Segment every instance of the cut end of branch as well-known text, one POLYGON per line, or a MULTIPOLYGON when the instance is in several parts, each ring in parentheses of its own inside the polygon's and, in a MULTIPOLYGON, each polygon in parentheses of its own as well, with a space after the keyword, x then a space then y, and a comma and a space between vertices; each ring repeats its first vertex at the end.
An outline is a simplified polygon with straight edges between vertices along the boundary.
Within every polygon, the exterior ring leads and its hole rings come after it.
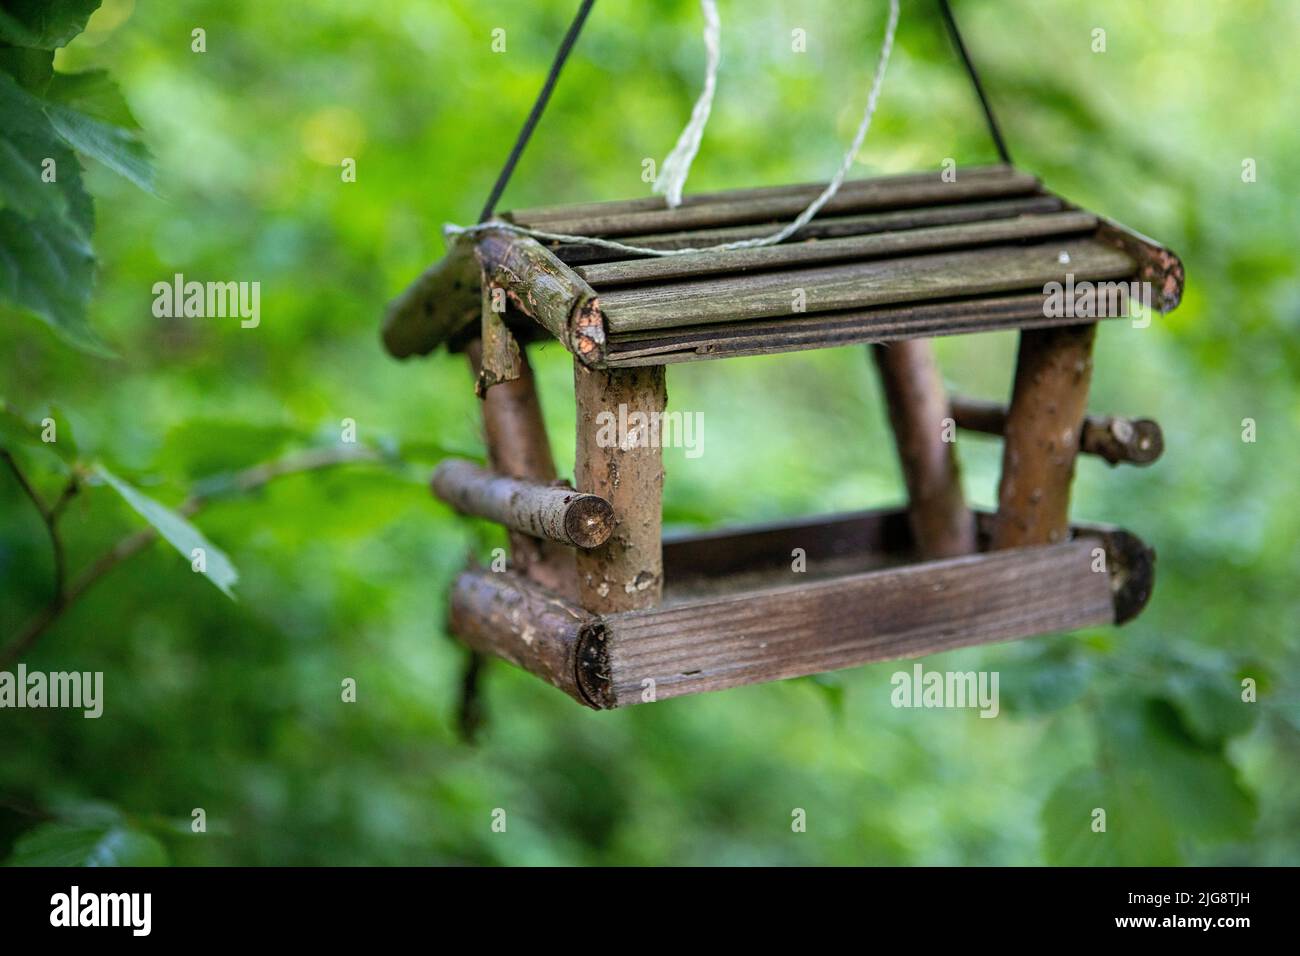
POLYGON ((578 547, 588 549, 599 547, 608 540, 614 528, 614 511, 612 505, 602 497, 591 495, 578 495, 570 504, 564 519, 566 533, 571 541, 578 547))

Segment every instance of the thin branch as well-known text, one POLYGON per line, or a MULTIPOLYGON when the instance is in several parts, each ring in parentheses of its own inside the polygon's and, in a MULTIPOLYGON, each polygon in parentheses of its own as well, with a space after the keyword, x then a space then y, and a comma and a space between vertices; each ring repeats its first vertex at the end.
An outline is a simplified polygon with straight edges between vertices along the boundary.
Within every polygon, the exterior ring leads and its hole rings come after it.
POLYGON ((79 491, 79 477, 74 471, 53 507, 47 507, 39 494, 32 485, 11 454, 6 451, 0 451, 0 455, 7 463, 24 491, 33 503, 41 518, 51 542, 54 567, 54 581, 50 607, 55 609, 64 602, 64 590, 66 575, 66 564, 63 544, 57 528, 57 523, 66 505, 79 491))
MULTIPOLYGON (((113 569, 145 549, 159 537, 155 528, 147 527, 124 537, 80 572, 64 590, 60 568, 59 590, 55 599, 32 618, 19 634, 0 654, 0 670, 24 655, 64 612, 113 569)), ((353 449, 333 448, 315 449, 274 461, 256 465, 235 474, 227 486, 232 494, 248 494, 278 478, 345 464, 378 461, 381 456, 372 449, 361 447, 353 449)), ((193 493, 174 510, 184 517, 191 517, 213 500, 224 495, 193 493)), ((61 509, 71 495, 66 490, 54 509, 61 509)), ((59 543, 56 549, 62 564, 62 549, 59 543)), ((42 507, 42 517, 51 514, 42 507)))
POLYGON ((42 498, 32 485, 9 451, 0 450, 0 456, 8 465, 24 492, 32 501, 43 520, 48 520, 49 512, 42 498))

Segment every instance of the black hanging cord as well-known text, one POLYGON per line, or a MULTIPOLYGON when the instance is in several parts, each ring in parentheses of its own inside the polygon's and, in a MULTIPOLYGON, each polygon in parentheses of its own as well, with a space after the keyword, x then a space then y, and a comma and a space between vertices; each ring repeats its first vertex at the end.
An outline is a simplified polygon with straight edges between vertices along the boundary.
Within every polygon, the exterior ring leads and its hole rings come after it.
POLYGON ((982 107, 990 134, 1003 163, 1010 165, 1012 161, 1008 150, 976 69, 965 45, 950 7, 948 0, 937 0, 951 39, 963 62, 982 107))
MULTIPOLYGON (((521 156, 548 102, 561 71, 596 0, 583 0, 558 50, 542 88, 497 179, 479 218, 480 223, 490 220, 521 156)), ((974 64, 971 59, 947 0, 937 0, 950 37, 960 56, 982 107, 988 128, 1002 162, 1010 165, 1012 160, 974 64)))
POLYGON ((555 57, 543 86, 498 177, 479 218, 480 223, 490 220, 494 215, 496 206, 513 173, 514 169, 548 102, 563 66, 575 43, 595 0, 584 0, 568 30, 555 57))

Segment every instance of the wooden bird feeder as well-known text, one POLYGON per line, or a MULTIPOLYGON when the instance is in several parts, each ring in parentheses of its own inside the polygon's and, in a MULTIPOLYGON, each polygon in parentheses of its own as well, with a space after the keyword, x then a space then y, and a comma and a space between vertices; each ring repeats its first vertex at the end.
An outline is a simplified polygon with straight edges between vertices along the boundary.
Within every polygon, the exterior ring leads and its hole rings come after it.
POLYGON ((592 708, 604 709, 1045 633, 1126 622, 1142 610, 1152 589, 1154 552, 1134 535, 1119 528, 1071 524, 1067 507, 1077 454, 1095 454, 1110 462, 1150 463, 1162 450, 1155 422, 1087 414, 1096 321, 1129 315, 1127 307, 1080 312, 1081 289, 1146 289, 1150 306, 1163 314, 1180 302, 1184 269, 1171 251, 1046 191, 1038 179, 1007 164, 851 181, 793 238, 776 245, 649 258, 587 242, 539 241, 507 227, 611 240, 650 249, 697 249, 769 234, 819 196, 820 184, 689 195, 674 209, 660 197, 509 212, 453 242, 449 254, 390 304, 382 330, 385 346, 395 358, 426 354, 441 346, 467 354, 478 385, 490 468, 445 460, 432 478, 434 493, 459 511, 491 519, 510 529, 511 564, 504 572, 471 566, 454 580, 449 629, 474 651, 507 659, 592 708), (909 498, 906 509, 864 512, 666 538, 660 533, 664 473, 660 448, 633 435, 616 442, 597 440, 602 412, 631 421, 665 411, 667 365, 840 346, 868 342, 880 375, 909 498), (1018 329, 1018 361, 1008 406, 947 396, 928 338, 1018 329), (574 487, 559 483, 526 354, 527 342, 553 337, 573 354, 577 429, 574 487), (997 512, 973 513, 962 498, 952 427, 1004 436, 997 512), (806 554, 806 570, 796 571, 795 548, 806 554))
MULTIPOLYGON (((500 231, 463 241, 389 307, 383 340, 395 357, 427 353, 441 345, 467 352, 481 387, 490 472, 463 461, 444 461, 433 477, 434 492, 459 511, 492 519, 510 528, 512 563, 504 573, 472 567, 457 577, 451 596, 451 631, 472 648, 513 662, 594 708, 672 697, 1051 632, 1127 621, 1141 610, 1151 592, 1154 554, 1136 536, 1116 528, 1070 525, 1067 505, 1078 452, 1145 465, 1161 452, 1156 423, 1086 414, 1096 319, 1054 315, 1047 286, 1145 282, 1161 312, 1178 305, 1184 274, 1177 257, 1149 240, 1069 204, 1011 166, 963 170, 952 183, 936 172, 847 182, 823 215, 784 245, 652 259, 624 257, 592 245, 552 244, 500 231), (660 514, 664 475, 660 449, 637 441, 597 443, 599 413, 664 411, 666 365, 868 342, 880 372, 909 496, 909 508, 662 539, 660 514), (947 397, 926 338, 1020 329, 1020 348, 1010 406, 947 397), (575 490, 559 484, 525 351, 516 343, 554 336, 573 354, 578 431, 575 490), (1005 436, 997 514, 972 514, 962 499, 953 444, 943 438, 949 417, 957 427, 1005 436), (796 547, 807 555, 806 572, 791 570, 796 547)), ((659 198, 518 211, 502 220, 554 232, 622 238, 651 248, 696 247, 762 234, 803 208, 819 186, 795 186, 691 196, 672 211, 659 198)))

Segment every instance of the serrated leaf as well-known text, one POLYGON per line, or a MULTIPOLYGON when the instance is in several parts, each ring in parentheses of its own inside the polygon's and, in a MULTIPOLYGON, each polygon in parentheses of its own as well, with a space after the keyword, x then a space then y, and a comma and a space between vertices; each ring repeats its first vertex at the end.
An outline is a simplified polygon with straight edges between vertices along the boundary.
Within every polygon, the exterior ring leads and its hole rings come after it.
MULTIPOLYGON (((75 211, 70 195, 72 180, 44 182, 41 176, 47 160, 54 160, 56 178, 66 165, 69 172, 76 174, 75 158, 62 144, 44 111, 42 101, 18 85, 15 79, 6 73, 0 74, 0 208, 13 210, 27 218, 50 217, 66 217, 75 211)), ((70 224, 78 229, 82 226, 73 218, 70 224)), ((83 235, 89 239, 89 229, 83 235)))
POLYGON ((43 320, 71 344, 90 352, 111 357, 112 352, 88 323, 86 311, 94 276, 94 257, 88 243, 57 221, 25 219, 10 210, 0 210, 0 298, 26 308, 43 320))
POLYGON ((85 316, 94 278, 94 258, 90 243, 94 222, 93 205, 82 184, 76 156, 59 139, 38 100, 16 84, 12 77, 0 72, 0 167, 0 298, 34 313, 73 344, 92 352, 111 354, 89 325, 85 316), (44 159, 54 159, 56 180, 47 184, 38 177, 44 159))
POLYGON ((163 866, 168 865, 168 855, 162 844, 153 836, 122 825, 92 826, 79 826, 60 823, 44 823, 18 838, 11 856, 6 862, 6 866, 49 867, 163 866))
POLYGON ((120 89, 105 70, 92 70, 75 73, 58 73, 53 75, 43 96, 49 102, 63 105, 109 124, 128 130, 137 132, 141 129, 120 89))
POLYGON ((115 476, 100 464, 95 470, 121 497, 188 561, 192 561, 192 554, 195 549, 202 549, 205 556, 206 570, 202 572, 224 593, 234 601, 232 587, 238 580, 238 573, 225 553, 214 545, 186 519, 172 510, 150 498, 128 483, 115 476))
POLYGON ((55 130, 65 142, 79 152, 104 164, 147 192, 154 193, 152 160, 148 149, 136 134, 129 130, 105 122, 61 104, 51 103, 46 106, 46 113, 55 130))
POLYGON ((52 50, 64 46, 84 30, 91 15, 101 4, 102 0, 6 0, 0 11, 0 40, 14 45, 52 50))

